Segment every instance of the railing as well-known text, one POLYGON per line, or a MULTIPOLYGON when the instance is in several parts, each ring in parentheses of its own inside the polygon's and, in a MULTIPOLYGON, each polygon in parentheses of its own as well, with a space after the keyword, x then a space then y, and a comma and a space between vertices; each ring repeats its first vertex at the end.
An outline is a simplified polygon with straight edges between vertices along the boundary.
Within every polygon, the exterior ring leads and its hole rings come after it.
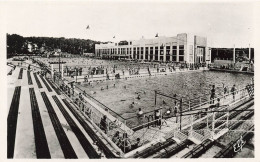
MULTIPOLYGON (((192 107, 186 103, 187 109, 182 112, 177 112, 176 116, 172 116, 164 119, 164 113, 166 112, 166 108, 161 108, 146 112, 145 111, 141 117, 136 116, 125 118, 118 114, 114 111, 90 95, 85 92, 80 86, 75 85, 75 89, 70 88, 68 84, 68 80, 62 79, 64 80, 56 80, 59 86, 63 84, 66 85, 67 91, 63 89, 63 93, 70 98, 82 113, 84 114, 98 126, 101 127, 101 121, 104 115, 107 115, 106 124, 106 130, 102 129, 113 142, 113 137, 118 131, 121 137, 123 133, 128 133, 128 138, 131 143, 135 142, 137 138, 140 138, 142 144, 161 137, 167 133, 160 131, 164 121, 171 120, 175 120, 178 116, 177 124, 168 126, 175 126, 172 128, 173 136, 181 140, 181 141, 187 138, 189 136, 178 130, 182 127, 186 126, 188 128, 193 124, 197 123, 201 120, 205 120, 210 117, 204 117, 193 115, 193 122, 190 117, 183 118, 181 125, 179 122, 180 116, 184 115, 189 112, 196 111, 204 110, 208 109, 211 104, 212 100, 201 103, 192 107), (154 111, 160 110, 160 115, 159 119, 155 119, 154 111), (83 100, 78 97, 80 92, 84 96, 83 100), (71 93, 68 95, 68 88, 71 93), (129 125, 132 129, 128 128, 129 125), (72 95, 72 91, 74 94, 72 95)), ((235 97, 233 100, 233 94, 232 92, 221 97, 220 97, 220 105, 230 104, 249 96, 246 92, 246 87, 235 92, 234 91, 235 97)), ((127 152, 123 145, 122 151, 127 152)), ((207 137, 210 136, 207 132, 207 137)), ((169 131, 168 134, 172 134, 169 131)), ((188 132, 190 131, 182 130, 188 132)))
POLYGON ((180 131, 176 131, 174 134, 174 137, 180 140, 181 141, 183 141, 187 139, 189 137, 180 131))

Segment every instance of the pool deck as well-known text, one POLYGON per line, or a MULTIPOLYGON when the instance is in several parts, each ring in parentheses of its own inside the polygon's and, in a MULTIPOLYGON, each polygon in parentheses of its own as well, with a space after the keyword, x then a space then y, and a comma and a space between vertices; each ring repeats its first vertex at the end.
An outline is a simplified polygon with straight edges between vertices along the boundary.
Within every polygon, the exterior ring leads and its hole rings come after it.
MULTIPOLYGON (((168 70, 165 71, 167 72, 157 72, 156 70, 152 70, 151 73, 151 75, 148 74, 147 70, 142 69, 142 71, 137 75, 130 75, 128 71, 125 72, 124 75, 122 74, 121 70, 116 70, 118 71, 114 74, 109 74, 109 80, 114 80, 116 79, 115 74, 119 73, 120 75, 120 79, 125 79, 138 78, 147 77, 160 76, 169 75, 173 75, 177 73, 188 72, 194 72, 199 71, 208 70, 208 68, 204 68, 200 67, 202 68, 195 70, 190 70, 186 68, 184 69, 176 69, 176 70, 171 72, 168 70)), ((105 74, 100 74, 102 75, 98 75, 90 76, 90 78, 88 78, 88 82, 104 81, 108 80, 105 74)), ((64 75, 64 78, 69 81, 85 82, 84 76, 79 76, 75 77, 75 75, 73 78, 68 76, 64 75)))
POLYGON ((254 74, 254 72, 248 71, 232 70, 226 69, 210 68, 209 70, 212 71, 217 71, 224 72, 237 73, 251 74, 254 74))

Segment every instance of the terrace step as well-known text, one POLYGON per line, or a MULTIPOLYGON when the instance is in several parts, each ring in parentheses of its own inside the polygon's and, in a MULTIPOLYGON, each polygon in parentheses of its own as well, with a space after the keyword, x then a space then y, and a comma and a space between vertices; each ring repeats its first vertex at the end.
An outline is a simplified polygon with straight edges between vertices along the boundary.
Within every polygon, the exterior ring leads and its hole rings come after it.
POLYGON ((33 73, 35 79, 37 84, 38 88, 43 88, 42 85, 39 80, 36 74, 37 73, 33 73))
POLYGON ((167 148, 167 151, 161 153, 154 157, 155 158, 169 158, 179 153, 183 150, 188 146, 192 144, 192 141, 191 141, 187 139, 181 142, 182 143, 177 144, 177 147, 176 145, 172 145, 172 146, 167 148))
POLYGON ((23 73, 23 68, 20 68, 20 73, 19 71, 18 79, 22 79, 23 73))
POLYGON ((186 154, 183 156, 181 157, 184 158, 197 158, 207 151, 214 143, 214 141, 208 139, 204 141, 200 144, 196 146, 186 154))
POLYGON ((199 133, 195 132, 197 131, 192 131, 192 135, 189 139, 195 143, 195 144, 199 144, 203 142, 205 139, 205 137, 199 133))
POLYGON ((9 111, 8 117, 7 120, 7 158, 13 158, 14 154, 14 150, 16 134, 17 122, 18 115, 19 109, 20 98, 21 92, 21 86, 17 87, 16 87, 14 92, 13 97, 9 111))
POLYGON ((83 133, 79 128, 77 125, 70 116, 69 114, 59 100, 56 95, 52 96, 52 97, 60 110, 68 123, 74 133, 82 146, 84 149, 87 155, 91 158, 98 158, 100 157, 91 144, 87 139, 83 133))
POLYGON ((93 141, 97 141, 97 143, 98 147, 102 149, 107 158, 116 158, 116 157, 112 151, 107 147, 97 135, 94 131, 77 112, 72 106, 66 99, 62 99, 62 100, 67 107, 78 121, 86 132, 87 132, 93 141))
POLYGON ((56 113, 54 110, 54 109, 45 92, 41 92, 42 97, 47 109, 52 123, 57 136, 61 147, 65 158, 77 158, 77 156, 66 134, 64 131, 56 113))
POLYGON ((37 102, 35 93, 34 88, 30 88, 29 90, 30 94, 31 105, 33 122, 34 132, 35 138, 36 152, 37 158, 42 158, 46 159, 47 158, 51 158, 51 157, 47 141, 43 125, 39 109, 38 102, 37 102))
POLYGON ((28 83, 28 85, 33 85, 32 79, 31 76, 30 71, 27 71, 28 83))
POLYGON ((46 81, 43 77, 43 76, 40 75, 40 77, 45 85, 48 91, 51 92, 52 92, 52 90, 46 81))
POLYGON ((54 85, 55 84, 51 82, 50 79, 46 78, 46 79, 49 84, 54 90, 58 95, 61 95, 61 93, 59 89, 54 85))

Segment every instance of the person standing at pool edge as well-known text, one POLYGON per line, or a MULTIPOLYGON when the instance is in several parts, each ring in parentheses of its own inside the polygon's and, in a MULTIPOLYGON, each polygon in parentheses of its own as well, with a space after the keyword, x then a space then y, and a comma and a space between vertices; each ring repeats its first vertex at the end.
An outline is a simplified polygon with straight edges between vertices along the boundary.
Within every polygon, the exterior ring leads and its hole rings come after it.
POLYGON ((138 121, 139 125, 141 124, 143 116, 143 112, 141 108, 139 108, 139 110, 137 114, 138 121))
POLYGON ((160 111, 161 110, 157 110, 156 109, 155 114, 156 125, 159 126, 161 125, 160 116, 161 116, 160 111))
POLYGON ((211 94, 210 99, 210 103, 213 103, 214 105, 215 92, 215 85, 212 85, 211 94))
POLYGON ((235 83, 231 89, 231 92, 233 96, 233 100, 235 100, 235 92, 236 90, 235 83))

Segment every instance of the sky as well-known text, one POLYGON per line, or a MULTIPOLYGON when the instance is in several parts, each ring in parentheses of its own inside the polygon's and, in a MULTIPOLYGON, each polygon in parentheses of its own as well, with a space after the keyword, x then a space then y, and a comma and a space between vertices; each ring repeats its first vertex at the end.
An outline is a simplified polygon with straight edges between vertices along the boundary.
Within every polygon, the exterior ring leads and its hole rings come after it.
POLYGON ((206 1, 185 2, 179 1, 62 1, 28 1, 18 2, 13 1, 9 2, 5 2, 0 12, 4 30, 10 34, 18 34, 24 36, 41 36, 56 37, 75 38, 90 39, 100 41, 111 41, 130 40, 143 38, 154 38, 157 32, 161 36, 175 36, 179 33, 190 33, 201 36, 207 37, 208 42, 208 46, 215 47, 234 47, 232 46, 241 47, 255 46, 254 37, 256 30, 256 8, 253 1, 248 2, 242 1, 235 2, 229 1, 212 2, 206 1), (89 25, 91 29, 85 29, 89 25))

